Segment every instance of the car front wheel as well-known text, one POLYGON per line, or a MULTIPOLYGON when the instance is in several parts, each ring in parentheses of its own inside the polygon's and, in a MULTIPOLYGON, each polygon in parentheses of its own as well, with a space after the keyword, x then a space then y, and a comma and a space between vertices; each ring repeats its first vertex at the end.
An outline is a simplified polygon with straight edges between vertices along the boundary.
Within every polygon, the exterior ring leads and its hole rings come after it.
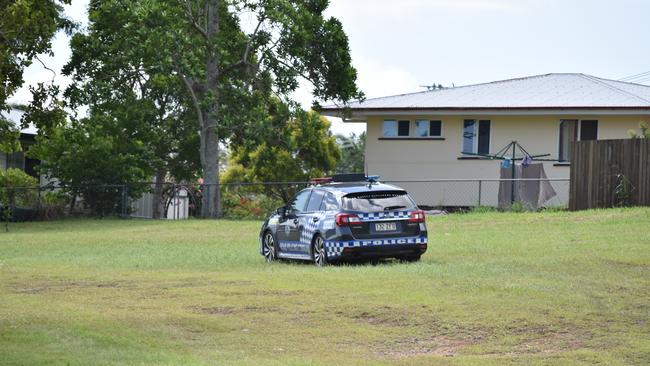
POLYGON ((312 255, 315 266, 323 266, 327 265, 328 261, 327 262, 327 257, 324 245, 324 239, 320 236, 316 236, 313 243, 313 248, 312 255))
POLYGON ((275 241, 273 236, 271 232, 265 232, 263 239, 263 243, 262 249, 266 262, 270 263, 276 260, 276 252, 275 241))

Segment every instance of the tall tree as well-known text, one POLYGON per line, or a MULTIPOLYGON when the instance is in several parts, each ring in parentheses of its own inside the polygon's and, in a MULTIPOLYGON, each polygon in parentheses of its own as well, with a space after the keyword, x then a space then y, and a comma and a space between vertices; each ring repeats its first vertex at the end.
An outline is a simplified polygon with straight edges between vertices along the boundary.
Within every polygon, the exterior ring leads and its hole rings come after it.
MULTIPOLYGON (((94 1, 89 8, 89 28, 74 35, 71 42, 72 56, 63 71, 74 80, 65 93, 70 106, 74 108, 85 104, 90 107, 92 117, 106 116, 114 119, 122 117, 129 120, 119 121, 126 130, 141 129, 136 135, 153 159, 148 160, 149 167, 155 177, 154 200, 154 218, 160 217, 163 206, 163 183, 169 178, 179 181, 193 179, 200 168, 198 162, 198 153, 195 147, 198 142, 194 111, 189 105, 181 81, 158 55, 159 51, 154 45, 147 46, 152 37, 146 32, 146 26, 155 21, 153 12, 142 12, 140 7, 119 0, 115 1, 94 1)), ((92 118, 83 120, 92 123, 92 118)))
MULTIPOLYGON (((24 84, 23 72, 41 53, 51 54, 51 39, 58 30, 63 29, 69 32, 73 29, 74 24, 64 17, 62 4, 69 4, 71 0, 0 0, 0 112, 12 109, 7 100, 14 92, 24 84)), ((0 150, 7 152, 19 150, 21 146, 18 142, 19 131, 16 127, 14 122, 0 116, 0 150)))
POLYGON ((51 39, 58 30, 63 29, 70 31, 73 27, 73 23, 64 17, 62 4, 70 4, 70 0, 0 0, 0 58, 0 110, 8 110, 7 100, 15 91, 23 85, 23 72, 40 54, 47 53, 51 54, 51 39))
MULTIPOLYGON (((217 217, 221 215, 219 180, 219 141, 227 141, 242 121, 236 112, 242 111, 242 101, 254 99, 261 89, 263 97, 270 89, 276 94, 285 97, 298 88, 298 79, 303 78, 311 82, 315 98, 323 100, 336 100, 345 102, 363 96, 356 86, 356 70, 352 67, 347 38, 338 19, 324 17, 323 13, 329 4, 326 0, 177 0, 168 4, 181 4, 167 9, 166 16, 175 19, 183 18, 170 32, 176 47, 170 48, 175 68, 192 98, 200 128, 200 156, 204 181, 213 188, 213 195, 205 195, 202 205, 204 216, 217 217)), ((243 110, 245 116, 250 114, 243 110)))
MULTIPOLYGON (((340 150, 335 138, 329 132, 330 122, 315 112, 307 112, 300 110, 290 113, 289 107, 276 103, 276 113, 270 114, 266 121, 267 128, 261 129, 255 138, 249 138, 245 141, 236 141, 230 157, 230 164, 223 177, 223 183, 244 182, 304 182, 314 177, 324 176, 333 172, 341 156, 340 150)), ((266 193, 287 202, 294 195, 296 187, 284 185, 265 185, 266 193)))

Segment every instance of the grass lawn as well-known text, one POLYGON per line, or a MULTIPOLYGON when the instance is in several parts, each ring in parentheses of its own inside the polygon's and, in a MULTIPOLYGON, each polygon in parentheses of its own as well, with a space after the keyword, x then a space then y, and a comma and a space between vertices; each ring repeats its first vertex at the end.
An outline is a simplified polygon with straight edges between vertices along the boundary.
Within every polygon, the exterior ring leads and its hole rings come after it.
POLYGON ((650 365, 650 209, 615 209, 574 213, 560 212, 515 214, 487 213, 428 217, 430 246, 421 263, 317 267, 296 263, 266 264, 257 251, 258 221, 185 221, 91 220, 14 224, 8 233, 0 233, 0 365, 64 365, 366 365, 497 365, 520 364, 545 365, 567 364, 650 365))

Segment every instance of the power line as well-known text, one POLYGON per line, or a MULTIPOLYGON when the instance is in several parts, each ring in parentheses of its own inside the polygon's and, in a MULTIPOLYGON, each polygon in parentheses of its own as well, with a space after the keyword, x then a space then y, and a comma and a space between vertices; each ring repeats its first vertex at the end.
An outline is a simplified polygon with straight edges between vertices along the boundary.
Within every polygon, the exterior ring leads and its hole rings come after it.
POLYGON ((650 71, 646 71, 646 72, 641 73, 627 76, 619 79, 619 81, 629 81, 640 78, 643 78, 647 76, 650 76, 650 71))
POLYGON ((650 76, 639 80, 636 80, 635 83, 643 83, 649 81, 650 81, 650 76))

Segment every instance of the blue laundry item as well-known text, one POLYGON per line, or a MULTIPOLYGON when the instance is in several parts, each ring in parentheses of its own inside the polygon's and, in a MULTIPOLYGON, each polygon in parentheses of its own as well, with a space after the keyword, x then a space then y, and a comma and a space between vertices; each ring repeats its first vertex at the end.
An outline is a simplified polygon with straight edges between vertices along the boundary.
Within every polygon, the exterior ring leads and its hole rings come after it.
POLYGON ((529 155, 525 155, 522 161, 521 165, 526 166, 532 164, 533 160, 529 155))
POLYGON ((502 163, 502 167, 508 169, 506 168, 510 168, 511 163, 510 159, 504 159, 502 163))

